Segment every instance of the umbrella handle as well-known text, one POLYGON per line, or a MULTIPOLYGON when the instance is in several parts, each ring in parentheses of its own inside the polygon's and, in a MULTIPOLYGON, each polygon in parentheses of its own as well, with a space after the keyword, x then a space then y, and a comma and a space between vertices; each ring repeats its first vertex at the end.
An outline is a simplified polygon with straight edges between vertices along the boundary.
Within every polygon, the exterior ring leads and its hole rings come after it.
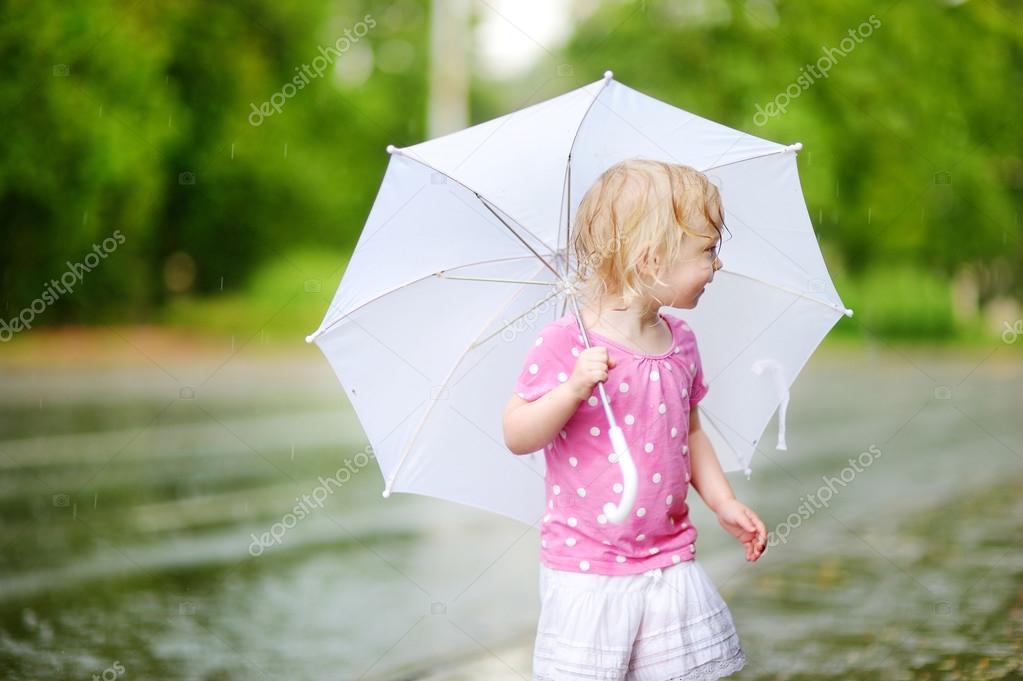
MULTIPOLYGON (((631 511, 635 503, 638 487, 638 473, 622 430, 618 425, 609 404, 603 382, 598 382, 597 385, 609 424, 609 434, 623 479, 623 494, 617 506, 611 502, 605 503, 603 507, 604 514, 610 522, 617 524, 623 523, 631 511)), ((586 347, 591 348, 589 340, 577 301, 569 281, 563 281, 563 289, 570 293, 569 298, 573 306, 581 336, 586 347)))
POLYGON ((635 503, 638 486, 638 477, 637 470, 621 428, 616 425, 608 430, 623 477, 623 493, 619 505, 608 502, 603 505, 604 514, 611 523, 622 524, 628 516, 635 503))

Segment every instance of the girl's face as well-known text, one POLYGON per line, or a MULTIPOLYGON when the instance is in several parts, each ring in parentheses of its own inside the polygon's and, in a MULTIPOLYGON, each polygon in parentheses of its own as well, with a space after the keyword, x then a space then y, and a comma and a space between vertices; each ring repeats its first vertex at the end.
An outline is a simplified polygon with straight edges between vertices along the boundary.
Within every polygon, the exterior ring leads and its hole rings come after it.
MULTIPOLYGON (((720 236, 710 223, 702 217, 703 223, 692 228, 702 236, 687 234, 684 238, 682 252, 677 262, 669 264, 660 276, 667 284, 655 287, 653 294, 667 306, 684 309, 695 308, 705 288, 713 279, 714 273, 724 265, 717 255, 720 244, 720 236)), ((660 261, 654 258, 655 267, 660 261)))

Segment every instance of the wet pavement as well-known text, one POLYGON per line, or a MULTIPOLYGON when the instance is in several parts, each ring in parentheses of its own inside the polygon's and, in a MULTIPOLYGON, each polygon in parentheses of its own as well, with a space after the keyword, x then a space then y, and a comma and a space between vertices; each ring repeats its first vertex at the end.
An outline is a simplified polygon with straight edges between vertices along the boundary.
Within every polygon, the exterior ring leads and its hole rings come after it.
MULTIPOLYGON (((318 679, 528 679, 537 613, 537 533, 513 521, 426 497, 398 494, 382 499, 383 479, 323 357, 309 353, 296 356, 213 358, 54 368, 25 362, 0 364, 0 674, 3 678, 318 679), (307 496, 321 501, 301 508, 307 496)), ((739 498, 757 510, 777 539, 757 564, 746 564, 740 546, 724 533, 695 496, 691 508, 700 533, 700 559, 729 603, 751 662, 735 679, 1020 679, 1023 566, 1023 435, 1023 371, 1015 348, 931 353, 875 348, 818 352, 793 388, 788 421, 789 451, 774 450, 773 421, 765 434, 749 480, 739 472, 729 476, 739 498)))

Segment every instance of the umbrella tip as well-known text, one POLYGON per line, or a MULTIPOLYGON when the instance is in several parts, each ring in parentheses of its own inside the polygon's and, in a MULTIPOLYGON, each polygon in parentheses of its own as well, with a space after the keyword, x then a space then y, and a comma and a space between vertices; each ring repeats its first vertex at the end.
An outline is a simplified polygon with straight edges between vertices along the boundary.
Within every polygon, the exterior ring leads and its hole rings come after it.
POLYGON ((382 493, 382 495, 384 498, 388 498, 390 495, 390 491, 389 489, 385 489, 382 493))
POLYGON ((398 148, 394 145, 390 144, 386 146, 386 150, 388 154, 393 154, 398 152, 398 148))
POLYGON ((305 337, 305 341, 308 343, 312 343, 316 336, 315 332, 314 334, 310 334, 306 336, 305 337))
POLYGON ((792 144, 787 147, 788 149, 793 151, 798 152, 802 150, 803 146, 801 142, 797 142, 793 144, 792 144))
POLYGON ((613 77, 613 72, 610 70, 606 70, 604 73, 603 77, 605 81, 610 81, 613 77))
POLYGON ((854 312, 852 308, 846 308, 844 312, 845 316, 850 317, 852 317, 854 312))

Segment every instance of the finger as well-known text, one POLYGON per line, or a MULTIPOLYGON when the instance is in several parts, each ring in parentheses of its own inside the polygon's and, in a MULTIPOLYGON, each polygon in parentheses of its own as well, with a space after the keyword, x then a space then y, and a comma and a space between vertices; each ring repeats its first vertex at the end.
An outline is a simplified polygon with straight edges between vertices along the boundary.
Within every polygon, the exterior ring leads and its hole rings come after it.
POLYGON ((728 527, 729 531, 741 541, 751 541, 757 537, 755 529, 746 527, 741 522, 734 522, 728 527))
POLYGON ((762 520, 754 513, 753 518, 757 526, 758 531, 761 536, 766 536, 767 532, 766 527, 762 520))
POLYGON ((766 528, 756 513, 749 509, 746 509, 746 515, 752 526, 753 530, 759 534, 766 534, 766 528))
POLYGON ((748 542, 755 538, 756 534, 745 530, 739 526, 733 526, 733 529, 730 530, 733 535, 741 542, 748 542))

